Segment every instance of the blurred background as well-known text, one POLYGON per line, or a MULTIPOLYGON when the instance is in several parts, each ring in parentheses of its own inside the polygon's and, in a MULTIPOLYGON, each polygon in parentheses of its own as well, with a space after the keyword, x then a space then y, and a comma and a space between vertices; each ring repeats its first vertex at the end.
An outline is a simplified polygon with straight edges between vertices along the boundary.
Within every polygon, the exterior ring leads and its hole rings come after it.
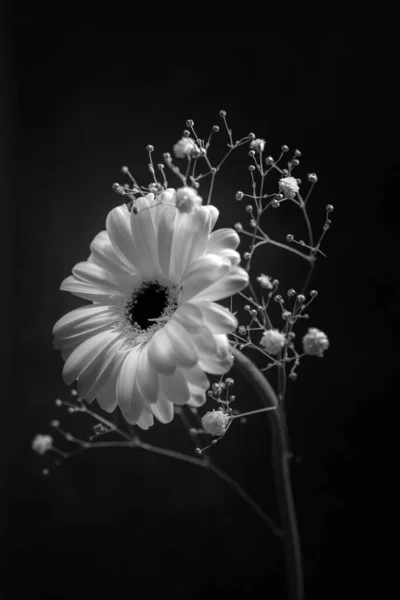
MULTIPOLYGON (((126 163, 143 186, 148 184, 146 144, 154 144, 157 163, 181 136, 187 119, 193 119, 198 136, 206 139, 213 124, 223 125, 217 113, 224 108, 235 140, 252 132, 267 141, 267 154, 278 156, 282 143, 302 151, 298 178, 315 171, 320 179, 310 201, 310 217, 316 234, 320 233, 327 203, 334 204, 333 224, 322 247, 328 258, 318 260, 312 285, 320 294, 310 309, 310 320, 298 326, 299 339, 310 325, 326 331, 332 344, 324 359, 304 359, 296 382, 289 382, 287 400, 289 431, 293 450, 292 477, 304 559, 306 598, 360 597, 366 590, 383 592, 395 573, 394 557, 386 540, 395 527, 395 421, 392 417, 395 383, 398 291, 396 253, 398 241, 397 203, 400 167, 394 102, 391 39, 372 18, 335 22, 321 16, 268 11, 268 16, 206 18, 192 14, 185 23, 172 5, 165 14, 119 12, 116 17, 100 7, 88 12, 13 4, 4 38, 2 102, 3 201, 4 357, 2 440, 3 447, 4 598, 19 598, 27 587, 44 600, 142 593, 165 598, 215 598, 235 591, 253 597, 285 598, 284 565, 280 543, 251 510, 219 478, 195 466, 138 450, 91 450, 56 467, 50 453, 41 459, 29 449, 35 433, 51 433, 50 420, 57 418, 66 430, 89 436, 92 422, 55 407, 55 398, 71 399, 61 377, 62 359, 52 347, 52 326, 58 318, 84 302, 58 290, 74 264, 87 258, 91 238, 104 227, 106 215, 121 200, 111 189, 113 181, 126 182, 119 168, 126 163)), ((278 519, 270 457, 270 433, 266 415, 236 425, 212 451, 213 461, 240 482, 274 519, 278 519)), ((237 189, 250 192, 247 151, 238 149, 217 176, 213 201, 220 210, 218 228, 248 223, 244 205, 233 198, 237 189)), ((254 259, 253 279, 262 272, 280 279, 283 289, 300 288, 307 268, 298 258, 266 246, 254 259)), ((304 237, 304 224, 287 204, 267 212, 264 224, 271 236, 283 241, 288 232, 304 237)), ((169 427, 158 425, 141 436, 148 442, 194 454, 187 434, 176 419, 169 427)), ((244 411, 258 406, 239 373, 232 369, 237 410, 244 411)), ((222 126, 209 152, 215 163, 224 154, 226 141, 222 126)))

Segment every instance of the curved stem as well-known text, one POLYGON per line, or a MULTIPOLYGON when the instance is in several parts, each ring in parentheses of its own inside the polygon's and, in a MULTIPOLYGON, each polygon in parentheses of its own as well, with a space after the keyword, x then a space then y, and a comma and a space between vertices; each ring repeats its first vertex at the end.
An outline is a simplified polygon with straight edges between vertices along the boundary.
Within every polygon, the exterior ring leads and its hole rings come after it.
POLYGON ((267 412, 270 420, 272 435, 272 447, 276 489, 281 519, 284 535, 284 546, 286 566, 289 588, 289 600, 303 600, 303 577, 301 551, 298 529, 290 478, 289 465, 290 453, 287 440, 285 419, 274 390, 267 380, 255 365, 238 350, 233 348, 232 352, 234 356, 236 365, 257 394, 264 405, 277 408, 267 412))

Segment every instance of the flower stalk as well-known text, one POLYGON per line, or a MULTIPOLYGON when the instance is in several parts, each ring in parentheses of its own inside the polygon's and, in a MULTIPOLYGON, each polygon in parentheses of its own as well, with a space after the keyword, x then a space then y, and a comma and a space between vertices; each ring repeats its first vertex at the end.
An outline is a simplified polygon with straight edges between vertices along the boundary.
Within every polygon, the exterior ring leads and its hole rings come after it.
POLYGON ((271 426, 272 438, 272 448, 275 482, 282 528, 284 533, 283 539, 290 600, 303 600, 303 574, 300 542, 290 478, 289 462, 291 455, 289 448, 286 430, 285 416, 274 390, 268 381, 259 370, 256 365, 238 350, 234 348, 232 352, 235 360, 234 364, 240 370, 247 381, 259 397, 264 405, 276 409, 268 411, 271 426))

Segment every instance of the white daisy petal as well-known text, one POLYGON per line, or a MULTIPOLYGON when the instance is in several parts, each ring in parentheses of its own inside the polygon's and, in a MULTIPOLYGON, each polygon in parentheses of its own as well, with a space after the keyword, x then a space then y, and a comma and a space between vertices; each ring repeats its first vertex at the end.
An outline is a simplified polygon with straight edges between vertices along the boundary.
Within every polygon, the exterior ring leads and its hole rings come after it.
POLYGON ((135 387, 135 392, 132 401, 130 405, 127 409, 121 409, 122 414, 126 421, 132 425, 136 425, 142 414, 143 409, 145 406, 145 402, 141 395, 137 392, 136 394, 136 385, 135 387))
POLYGON ((117 399, 116 388, 118 373, 116 372, 113 377, 110 378, 102 389, 97 395, 96 399, 101 409, 109 413, 113 412, 117 406, 117 399))
POLYGON ((200 392, 206 391, 209 387, 210 383, 208 378, 202 369, 197 365, 189 369, 184 369, 183 371, 191 390, 196 390, 200 392))
POLYGON ((231 249, 235 250, 238 246, 240 242, 240 238, 236 231, 232 229, 228 228, 224 228, 215 231, 211 233, 207 243, 205 253, 218 254, 222 249, 231 249))
POLYGON ((125 343, 121 335, 107 350, 104 354, 101 361, 95 361, 88 366, 79 376, 77 384, 77 389, 80 396, 86 400, 91 401, 95 399, 97 394, 105 385, 116 369, 122 362, 125 354, 118 352, 124 343, 125 343))
POLYGON ((176 361, 179 366, 186 367, 190 367, 196 364, 198 358, 196 350, 190 335, 178 322, 170 320, 163 329, 168 336, 173 346, 173 351, 176 357, 176 361))
POLYGON ((136 424, 142 429, 145 430, 149 429, 154 423, 154 419, 153 414, 147 410, 146 409, 142 411, 141 415, 136 424))
POLYGON ((239 264, 241 260, 240 254, 236 251, 232 249, 228 248, 226 248, 218 251, 217 255, 221 257, 221 258, 225 258, 229 260, 230 261, 232 266, 235 266, 239 264))
POLYGON ((174 374, 170 376, 160 375, 160 391, 161 396, 177 405, 184 405, 190 398, 190 393, 187 382, 182 369, 177 368, 174 374))
POLYGON ((60 289, 63 291, 67 291, 81 298, 97 302, 102 302, 105 304, 111 304, 115 299, 124 297, 124 293, 123 290, 118 291, 118 290, 93 285, 79 280, 73 276, 69 276, 61 282, 60 289))
POLYGON ((154 198, 153 194, 148 194, 147 196, 139 198, 134 205, 139 209, 139 214, 135 214, 132 210, 130 217, 130 221, 132 240, 134 251, 134 264, 140 273, 147 278, 154 278, 160 274, 160 267, 158 261, 156 228, 151 213, 154 209, 154 198))
POLYGON ((109 314, 109 307, 101 305, 89 305, 72 310, 58 320, 53 327, 52 333, 54 335, 62 337, 66 331, 74 330, 81 322, 89 320, 95 317, 109 314))
POLYGON ((206 302, 202 301, 195 304, 200 310, 204 318, 205 325, 215 334, 224 333, 226 334, 235 331, 238 325, 238 322, 235 316, 226 308, 214 302, 206 302))
POLYGON ((209 225, 210 227, 209 232, 211 232, 214 227, 217 220, 219 216, 219 211, 215 206, 211 205, 208 205, 204 207, 204 208, 208 209, 209 215, 209 220, 210 218, 209 225))
POLYGON ((187 404, 189 406, 195 407, 199 407, 205 404, 206 400, 206 395, 204 391, 200 392, 192 391, 189 383, 189 388, 191 391, 191 396, 187 404))
POLYGON ((224 374, 231 369, 233 362, 233 358, 228 338, 225 334, 219 334, 214 336, 216 343, 216 352, 212 354, 208 353, 199 352, 199 366, 206 372, 212 374, 224 374))
MULTIPOLYGON (((182 294, 182 302, 185 302, 195 297, 213 284, 215 284, 227 275, 232 267, 228 260, 212 254, 208 254, 201 257, 192 263, 185 273, 182 282, 183 287, 182 294)), ((225 293, 223 297, 227 295, 225 293)))
POLYGON ((156 402, 159 390, 159 386, 157 370, 152 365, 148 356, 148 344, 144 344, 140 354, 138 367, 136 375, 138 390, 146 401, 147 402, 152 403, 156 402))
POLYGON ((200 291, 195 296, 191 296, 191 302, 206 301, 216 301, 234 295, 245 288, 248 284, 249 278, 248 273, 240 267, 231 267, 230 272, 212 284, 200 291))
POLYGON ((90 337, 101 332, 106 331, 110 329, 109 319, 104 319, 103 324, 85 325, 82 331, 61 337, 55 337, 53 345, 55 349, 60 349, 72 344, 76 347, 90 337))
POLYGON ((204 319, 201 310, 194 304, 188 302, 181 304, 172 317, 171 321, 176 321, 182 326, 190 333, 196 332, 204 326, 204 319))
POLYGON ((128 263, 133 266, 135 263, 135 256, 130 223, 130 214, 125 204, 114 208, 108 215, 106 221, 106 229, 112 244, 117 253, 121 254, 128 263))
POLYGON ((102 356, 114 342, 118 335, 115 331, 103 331, 87 339, 78 346, 71 354, 68 358, 64 366, 63 373, 64 380, 67 385, 72 384, 91 363, 101 358, 102 356))
POLYGON ((117 394, 118 404, 122 410, 128 410, 132 403, 137 405, 138 417, 139 418, 143 405, 143 399, 138 393, 134 399, 134 387, 139 361, 139 356, 142 349, 140 345, 132 348, 126 355, 121 367, 117 384, 117 394))
POLYGON ((90 259, 98 264, 103 268, 114 273, 117 272, 123 275, 130 275, 134 271, 132 265, 120 254, 116 251, 111 242, 108 234, 106 230, 104 230, 97 234, 90 245, 91 252, 90 259))
POLYGON ((160 422, 164 423, 168 423, 172 421, 174 417, 174 407, 173 403, 164 396, 160 395, 156 403, 151 405, 151 409, 154 415, 160 422))
POLYGON ((77 264, 72 270, 73 275, 79 279, 95 286, 106 287, 118 292, 122 290, 127 293, 132 289, 132 285, 140 283, 143 279, 138 275, 128 275, 124 276, 117 273, 114 274, 104 269, 95 263, 85 261, 77 264))
POLYGON ((150 361, 157 370, 164 374, 172 374, 176 368, 176 354, 174 350, 173 342, 167 334, 165 328, 156 332, 149 343, 148 356, 150 361))
POLYGON ((209 211, 203 206, 197 208, 188 214, 176 212, 174 233, 172 249, 172 254, 174 258, 174 264, 173 273, 176 278, 181 280, 183 274, 191 263, 202 255, 207 243, 210 226, 210 216, 209 211))
MULTIPOLYGON (((170 273, 171 256, 176 210, 171 206, 164 205, 164 209, 161 214, 159 219, 157 244, 158 258, 162 276, 173 280, 172 273, 170 273)), ((175 278, 173 282, 177 282, 175 278)))

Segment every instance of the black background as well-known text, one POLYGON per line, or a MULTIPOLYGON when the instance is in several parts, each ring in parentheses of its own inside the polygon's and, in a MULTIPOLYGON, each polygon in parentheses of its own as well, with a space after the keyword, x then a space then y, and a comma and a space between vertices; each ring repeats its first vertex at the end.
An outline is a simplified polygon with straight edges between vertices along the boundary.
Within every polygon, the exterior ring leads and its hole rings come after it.
MULTIPOLYGON (((100 8, 68 14, 51 6, 19 9, 14 4, 4 45, 2 146, 6 157, 3 186, 3 345, 6 373, 2 424, 4 447, 5 549, 3 586, 6 599, 21 597, 26 589, 44 599, 146 594, 167 598, 213 598, 236 590, 252 597, 284 598, 283 559, 280 545, 250 510, 218 478, 193 466, 137 450, 94 450, 65 462, 45 478, 40 469, 51 465, 50 454, 41 459, 29 449, 34 434, 50 432, 49 421, 56 417, 73 433, 89 433, 89 422, 61 413, 54 405, 55 397, 70 398, 61 378, 62 360, 52 348, 51 328, 60 315, 82 303, 57 289, 74 264, 87 258, 89 241, 103 226, 108 211, 120 201, 110 188, 114 181, 124 182, 119 170, 126 163, 141 182, 149 183, 145 146, 154 144, 159 159, 179 139, 187 118, 193 118, 199 137, 205 137, 224 108, 236 139, 252 131, 267 140, 268 153, 276 156, 282 143, 302 150, 300 177, 313 170, 320 176, 309 210, 316 232, 323 222, 325 203, 334 204, 333 226, 323 247, 329 258, 319 260, 313 282, 320 295, 310 311, 310 324, 326 331, 332 344, 324 359, 306 360, 288 391, 288 420, 294 455, 292 475, 304 556, 306 598, 360 597, 367 591, 383 598, 397 572, 391 539, 395 539, 396 403, 397 266, 399 163, 392 35, 373 18, 336 21, 316 15, 294 15, 284 11, 235 19, 200 16, 201 6, 195 4, 185 23, 175 7, 146 15, 100 8)), ((274 518, 278 518, 271 472, 268 419, 253 417, 212 450, 216 462, 244 485, 274 518)), ((234 201, 236 189, 250 190, 245 150, 238 150, 218 179, 213 201, 221 211, 217 227, 231 226, 240 219, 246 225, 245 204, 234 201)), ((253 278, 262 271, 281 280, 283 288, 301 286, 305 266, 290 255, 265 248, 255 264, 253 278)), ((177 420, 168 427, 157 425, 142 438, 158 445, 193 451, 177 420)), ((300 225, 285 207, 267 213, 265 228, 279 240, 300 225)), ((237 409, 257 408, 235 369, 237 409)), ((217 159, 223 151, 222 131, 211 150, 217 159)))

